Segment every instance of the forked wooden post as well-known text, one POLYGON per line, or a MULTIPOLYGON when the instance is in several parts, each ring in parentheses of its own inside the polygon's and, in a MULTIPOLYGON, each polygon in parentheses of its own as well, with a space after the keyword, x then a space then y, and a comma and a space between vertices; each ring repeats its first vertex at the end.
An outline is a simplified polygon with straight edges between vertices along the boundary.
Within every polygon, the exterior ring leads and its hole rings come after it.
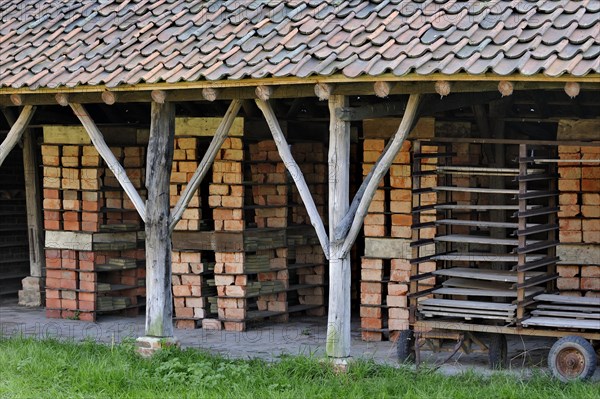
POLYGON ((151 109, 151 116, 150 135, 147 154, 146 177, 146 186, 148 194, 146 205, 146 221, 145 225, 146 241, 146 279, 147 285, 145 334, 149 337, 173 337, 171 278, 171 239, 169 227, 170 214, 169 193, 169 186, 174 148, 175 112, 174 104, 169 102, 162 103, 152 102, 151 109))
POLYGON ((326 257, 329 259, 330 243, 323 222, 319 214, 303 174, 300 168, 294 159, 290 150, 286 139, 281 129, 271 105, 266 101, 258 99, 255 102, 264 115, 278 149, 278 152, 286 167, 293 179, 303 202, 306 208, 311 223, 315 229, 320 243, 326 257))
POLYGON ((170 232, 172 232, 179 221, 201 183, 206 174, 210 169, 223 143, 228 136, 230 130, 240 109, 242 102, 236 99, 232 101, 211 142, 199 165, 193 175, 173 210, 170 220, 170 232))
MULTIPOLYGON (((333 238, 335 229, 345 215, 349 207, 350 133, 350 123, 340 120, 336 113, 336 109, 348 107, 349 102, 348 97, 339 95, 331 95, 329 99, 330 121, 330 132, 328 156, 329 176, 329 236, 333 238)), ((330 248, 329 275, 330 286, 329 291, 329 305, 326 350, 328 356, 340 361, 350 356, 351 337, 350 330, 350 306, 351 302, 350 291, 351 278, 350 255, 341 255, 341 241, 331 241, 330 248)))
POLYGON ((24 107, 15 123, 12 126, 5 139, 0 145, 0 167, 8 155, 21 138, 24 132, 27 128, 32 117, 35 111, 36 107, 28 105, 24 107))

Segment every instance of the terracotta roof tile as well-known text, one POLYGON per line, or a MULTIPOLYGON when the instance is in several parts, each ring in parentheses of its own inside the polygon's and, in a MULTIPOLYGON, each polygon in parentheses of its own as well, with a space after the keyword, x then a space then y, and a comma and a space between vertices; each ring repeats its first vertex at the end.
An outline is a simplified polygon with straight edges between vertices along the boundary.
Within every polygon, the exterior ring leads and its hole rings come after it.
POLYGON ((83 2, 47 0, 0 0, 0 86, 38 88, 103 83, 110 87, 126 84, 249 78, 343 74, 350 77, 388 73, 399 75, 414 73, 425 75, 434 73, 451 74, 463 72, 476 75, 485 73, 559 76, 563 74, 578 76, 600 73, 600 0, 494 0, 487 2, 472 0, 316 0, 301 1, 177 0, 90 0, 83 2))

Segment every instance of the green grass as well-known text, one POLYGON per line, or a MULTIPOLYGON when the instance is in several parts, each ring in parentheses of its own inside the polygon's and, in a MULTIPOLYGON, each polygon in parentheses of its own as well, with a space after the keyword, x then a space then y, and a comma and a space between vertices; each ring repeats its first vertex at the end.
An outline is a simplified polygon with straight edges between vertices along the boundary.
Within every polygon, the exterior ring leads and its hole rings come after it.
POLYGON ((40 341, 20 338, 0 339, 0 398, 252 398, 456 398, 513 398, 517 399, 540 398, 599 398, 600 384, 584 383, 561 384, 539 374, 524 381, 499 372, 488 378, 470 372, 453 378, 430 371, 415 372, 407 368, 396 368, 377 365, 366 361, 353 362, 348 373, 336 375, 327 363, 304 357, 286 357, 275 363, 268 363, 257 360, 229 360, 195 350, 166 350, 148 360, 137 357, 132 342, 112 347, 89 342, 82 343, 62 342, 51 340, 40 341))

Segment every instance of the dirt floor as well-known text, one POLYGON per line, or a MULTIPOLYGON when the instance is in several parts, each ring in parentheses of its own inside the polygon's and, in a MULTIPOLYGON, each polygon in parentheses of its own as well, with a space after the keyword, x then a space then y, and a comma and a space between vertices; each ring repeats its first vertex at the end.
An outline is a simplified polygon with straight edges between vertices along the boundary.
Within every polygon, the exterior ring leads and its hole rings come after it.
MULTIPOLYGON (((267 360, 274 360, 283 355, 294 355, 323 356, 325 350, 326 318, 298 317, 287 323, 263 323, 251 326, 247 332, 211 331, 199 329, 195 330, 176 330, 176 337, 183 347, 192 347, 234 358, 261 358, 267 360)), ((144 316, 133 318, 113 316, 105 316, 95 323, 74 320, 46 319, 44 310, 39 308, 26 308, 17 305, 15 300, 3 300, 0 304, 0 335, 5 336, 20 335, 41 338, 54 338, 78 341, 88 339, 107 343, 118 342, 125 338, 136 338, 144 334, 144 316)), ((513 336, 509 336, 508 344, 511 363, 509 372, 519 375, 528 376, 535 368, 547 373, 546 362, 547 355, 554 339, 513 336)), ((436 353, 422 350, 422 359, 424 367, 435 367, 445 374, 454 374, 469 370, 473 370, 485 374, 490 373, 487 364, 487 355, 482 353, 467 354, 459 352, 448 360, 449 352, 436 353)), ((360 338, 358 318, 352 327, 352 357, 371 359, 379 363, 398 365, 395 344, 391 342, 363 342, 360 338)), ((596 372, 593 379, 600 382, 600 368, 596 372)))

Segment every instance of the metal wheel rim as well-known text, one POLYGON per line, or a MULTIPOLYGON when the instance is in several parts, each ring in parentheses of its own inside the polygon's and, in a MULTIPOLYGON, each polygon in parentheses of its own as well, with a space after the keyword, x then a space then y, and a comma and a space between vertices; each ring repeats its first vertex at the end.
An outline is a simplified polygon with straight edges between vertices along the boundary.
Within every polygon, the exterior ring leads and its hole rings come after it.
POLYGON ((572 379, 579 377, 585 371, 586 362, 584 354, 575 348, 565 348, 558 353, 556 359, 556 367, 558 372, 563 376, 567 378, 572 379))

